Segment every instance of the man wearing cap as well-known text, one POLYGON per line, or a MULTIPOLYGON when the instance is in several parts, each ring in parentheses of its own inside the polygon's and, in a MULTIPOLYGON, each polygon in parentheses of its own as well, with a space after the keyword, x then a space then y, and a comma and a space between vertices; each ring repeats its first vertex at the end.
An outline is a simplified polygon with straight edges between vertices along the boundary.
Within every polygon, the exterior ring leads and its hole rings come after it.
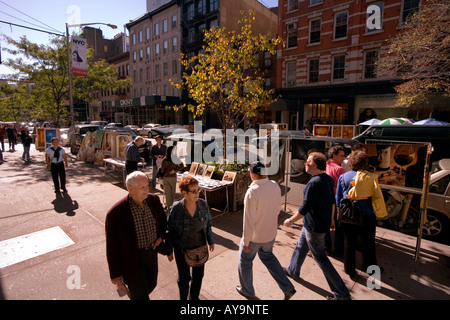
POLYGON ((236 287, 237 292, 249 300, 257 299, 253 285, 252 263, 257 254, 279 286, 284 293, 284 299, 288 301, 296 292, 293 285, 285 274, 283 269, 278 260, 272 251, 277 233, 278 221, 278 217, 281 206, 281 191, 279 185, 275 182, 269 179, 264 174, 265 166, 258 161, 251 164, 249 170, 252 182, 247 191, 244 200, 243 234, 240 245, 238 269, 239 277, 241 285, 236 287))

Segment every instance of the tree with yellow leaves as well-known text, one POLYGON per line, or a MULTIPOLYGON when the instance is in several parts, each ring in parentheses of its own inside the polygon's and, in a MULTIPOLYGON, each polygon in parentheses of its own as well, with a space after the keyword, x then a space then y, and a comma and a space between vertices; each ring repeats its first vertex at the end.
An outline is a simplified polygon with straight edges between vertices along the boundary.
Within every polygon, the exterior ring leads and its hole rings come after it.
POLYGON ((266 90, 264 74, 259 68, 255 55, 259 53, 269 52, 273 56, 276 52, 277 45, 281 43, 281 38, 270 39, 265 35, 253 35, 252 30, 252 23, 255 19, 254 14, 251 10, 246 18, 241 11, 242 18, 239 20, 240 32, 227 31, 225 27, 219 28, 215 27, 204 32, 204 44, 202 50, 197 56, 189 57, 182 55, 181 62, 185 69, 181 84, 172 83, 173 86, 181 90, 186 89, 193 103, 185 103, 180 108, 187 107, 189 111, 193 113, 195 118, 199 117, 208 109, 216 112, 223 129, 235 128, 246 118, 256 116, 258 107, 273 100, 274 90, 266 90))

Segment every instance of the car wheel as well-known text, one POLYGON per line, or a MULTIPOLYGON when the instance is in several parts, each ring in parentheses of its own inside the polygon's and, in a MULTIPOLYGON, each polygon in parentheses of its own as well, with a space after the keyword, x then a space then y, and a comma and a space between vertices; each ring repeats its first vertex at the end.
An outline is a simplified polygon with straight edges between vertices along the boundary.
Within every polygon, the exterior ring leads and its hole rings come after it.
POLYGON ((448 231, 449 225, 449 219, 444 215, 438 212, 431 210, 427 210, 427 222, 423 224, 422 233, 423 237, 427 239, 440 242, 443 241, 447 241, 449 245, 450 242, 447 235, 449 230, 448 231))

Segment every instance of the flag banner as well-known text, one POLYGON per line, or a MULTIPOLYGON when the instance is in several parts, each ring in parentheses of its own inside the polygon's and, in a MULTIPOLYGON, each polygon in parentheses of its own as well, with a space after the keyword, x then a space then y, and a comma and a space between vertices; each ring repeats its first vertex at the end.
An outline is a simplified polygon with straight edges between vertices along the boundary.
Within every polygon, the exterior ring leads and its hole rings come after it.
POLYGON ((87 43, 85 39, 78 37, 72 36, 72 71, 73 75, 83 76, 87 76, 87 57, 86 59, 87 43))

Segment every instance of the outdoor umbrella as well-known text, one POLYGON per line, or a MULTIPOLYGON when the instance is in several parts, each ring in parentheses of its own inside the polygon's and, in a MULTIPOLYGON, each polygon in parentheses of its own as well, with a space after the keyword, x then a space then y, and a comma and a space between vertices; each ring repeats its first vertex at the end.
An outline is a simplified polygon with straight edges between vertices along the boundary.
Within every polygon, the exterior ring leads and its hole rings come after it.
POLYGON ((375 125, 379 124, 380 120, 375 118, 371 118, 373 119, 367 120, 358 124, 359 125, 375 125))
POLYGON ((377 124, 382 125, 397 125, 405 124, 409 124, 413 123, 409 120, 404 118, 388 118, 383 120, 379 123, 377 124))
POLYGON ((414 123, 416 125, 449 125, 450 123, 433 119, 434 118, 430 118, 422 120, 421 120, 414 123))

